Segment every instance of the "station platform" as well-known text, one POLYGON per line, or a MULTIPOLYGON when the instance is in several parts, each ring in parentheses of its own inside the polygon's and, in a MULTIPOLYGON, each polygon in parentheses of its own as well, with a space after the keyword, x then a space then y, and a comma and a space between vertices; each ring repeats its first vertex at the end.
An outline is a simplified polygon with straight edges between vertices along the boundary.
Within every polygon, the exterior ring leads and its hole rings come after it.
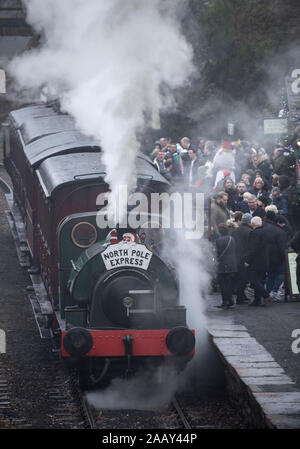
POLYGON ((238 305, 228 309, 221 309, 217 307, 222 302, 219 294, 208 295, 206 302, 206 326, 211 339, 223 361, 246 395, 256 404, 262 427, 284 429, 300 429, 300 301, 280 302, 272 302, 264 307, 249 307, 248 304, 238 305), (295 337, 296 329, 299 329, 298 338, 298 345, 295 337))

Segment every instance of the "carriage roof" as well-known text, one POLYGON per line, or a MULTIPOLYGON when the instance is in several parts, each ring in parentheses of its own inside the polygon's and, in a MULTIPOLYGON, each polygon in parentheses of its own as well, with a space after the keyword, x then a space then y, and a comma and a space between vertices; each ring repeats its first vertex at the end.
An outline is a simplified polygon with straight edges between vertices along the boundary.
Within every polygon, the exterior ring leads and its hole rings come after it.
MULTIPOLYGON (((56 189, 61 186, 69 184, 95 182, 99 182, 103 183, 106 173, 106 169, 102 159, 102 153, 77 153, 75 154, 66 154, 52 157, 44 160, 36 171, 46 197, 51 197, 56 189)), ((149 158, 143 154, 139 154, 136 159, 136 174, 138 179, 147 181, 163 183, 167 185, 168 181, 154 168, 149 158)))
MULTIPOLYGON (((102 160, 101 149, 94 139, 81 133, 76 126, 74 119, 68 115, 57 112, 52 106, 40 104, 19 109, 10 113, 11 122, 21 135, 23 150, 30 165, 35 168, 46 196, 50 197, 57 187, 65 184, 95 180, 103 180, 106 174, 106 170, 102 160)), ((138 178, 168 184, 165 178, 159 174, 148 157, 140 152, 136 160, 136 170, 138 178)))
POLYGON ((23 150, 30 165, 36 167, 47 158, 58 154, 84 151, 91 152, 100 151, 99 145, 96 141, 80 132, 76 126, 75 122, 70 116, 56 112, 52 107, 44 105, 26 107, 18 110, 10 112, 10 117, 14 126, 20 133, 23 145, 23 150))

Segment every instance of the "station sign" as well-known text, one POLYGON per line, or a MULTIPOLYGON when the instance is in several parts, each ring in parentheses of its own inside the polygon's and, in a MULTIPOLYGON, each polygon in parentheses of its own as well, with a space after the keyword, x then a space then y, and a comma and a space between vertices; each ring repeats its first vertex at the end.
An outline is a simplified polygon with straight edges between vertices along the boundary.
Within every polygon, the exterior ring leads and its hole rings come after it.
POLYGON ((264 134, 275 134, 273 135, 287 134, 288 132, 288 122, 287 118, 271 118, 269 119, 264 119, 264 134))

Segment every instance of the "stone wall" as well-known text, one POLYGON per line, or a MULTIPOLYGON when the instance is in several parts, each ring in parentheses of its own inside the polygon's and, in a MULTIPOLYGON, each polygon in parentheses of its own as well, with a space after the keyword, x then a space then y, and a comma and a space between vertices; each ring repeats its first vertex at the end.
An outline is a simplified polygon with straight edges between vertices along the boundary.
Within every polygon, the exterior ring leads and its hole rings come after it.
POLYGON ((287 375, 282 367, 277 363, 269 352, 254 338, 250 336, 245 326, 233 323, 228 316, 211 316, 207 322, 207 329, 214 347, 224 367, 226 380, 226 385, 230 400, 251 427, 258 429, 274 428, 285 429, 300 429, 300 392, 298 387, 292 379, 287 375))
POLYGON ((253 428, 260 429, 275 428, 273 424, 268 420, 263 411, 263 410, 254 397, 250 388, 245 385, 237 373, 226 361, 226 360, 218 350, 217 351, 224 366, 224 369, 228 394, 230 401, 244 419, 247 424, 253 428))

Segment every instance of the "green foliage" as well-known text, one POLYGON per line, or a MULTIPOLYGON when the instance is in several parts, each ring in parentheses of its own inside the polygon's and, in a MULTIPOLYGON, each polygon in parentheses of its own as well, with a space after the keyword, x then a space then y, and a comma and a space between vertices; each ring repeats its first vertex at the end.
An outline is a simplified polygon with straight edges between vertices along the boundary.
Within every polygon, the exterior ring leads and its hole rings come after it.
POLYGON ((263 63, 265 59, 276 55, 279 50, 288 42, 298 37, 295 31, 298 26, 295 16, 300 6, 295 0, 190 0, 190 7, 199 32, 199 39, 202 39, 202 45, 196 47, 195 59, 201 70, 201 76, 207 85, 213 85, 218 90, 223 91, 232 96, 233 99, 243 99, 253 92, 265 77, 263 63))

